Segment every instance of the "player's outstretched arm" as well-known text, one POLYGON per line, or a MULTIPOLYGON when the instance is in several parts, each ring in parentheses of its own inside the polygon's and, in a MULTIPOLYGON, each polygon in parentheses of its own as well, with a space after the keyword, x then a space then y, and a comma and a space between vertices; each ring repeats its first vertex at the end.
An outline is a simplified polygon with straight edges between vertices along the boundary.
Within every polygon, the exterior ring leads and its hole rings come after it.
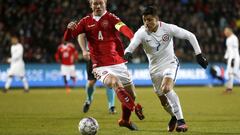
POLYGON ((72 37, 73 33, 72 33, 76 28, 77 26, 76 21, 70 21, 72 22, 68 23, 66 31, 64 33, 64 40, 66 41, 70 40, 73 36, 72 37))
POLYGON ((125 49, 124 56, 123 58, 128 61, 132 59, 132 57, 133 59, 132 54, 135 50, 141 43, 142 39, 141 32, 139 29, 134 35, 134 36, 131 41, 128 47, 125 49))
POLYGON ((126 25, 122 22, 120 22, 116 24, 115 27, 118 31, 120 31, 123 35, 127 37, 131 40, 132 39, 134 35, 131 29, 126 25))

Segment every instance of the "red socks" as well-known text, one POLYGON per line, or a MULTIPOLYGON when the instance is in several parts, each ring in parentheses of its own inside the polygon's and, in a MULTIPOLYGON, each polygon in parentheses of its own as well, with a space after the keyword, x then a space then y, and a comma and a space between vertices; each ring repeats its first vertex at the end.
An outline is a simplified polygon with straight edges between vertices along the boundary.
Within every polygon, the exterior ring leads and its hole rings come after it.
POLYGON ((134 100, 133 99, 127 91, 125 91, 125 89, 121 87, 120 87, 115 90, 118 98, 122 104, 124 106, 131 111, 133 111, 135 106, 134 100))

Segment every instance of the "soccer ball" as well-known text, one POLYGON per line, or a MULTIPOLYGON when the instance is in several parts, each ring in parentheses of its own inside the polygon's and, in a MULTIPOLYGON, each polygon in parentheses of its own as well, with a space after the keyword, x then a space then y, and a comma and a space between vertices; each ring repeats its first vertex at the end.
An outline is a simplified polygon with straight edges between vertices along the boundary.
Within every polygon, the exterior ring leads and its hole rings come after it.
POLYGON ((99 127, 97 120, 91 117, 88 117, 81 119, 79 123, 78 128, 81 134, 84 135, 96 135, 97 131, 98 131, 99 127))

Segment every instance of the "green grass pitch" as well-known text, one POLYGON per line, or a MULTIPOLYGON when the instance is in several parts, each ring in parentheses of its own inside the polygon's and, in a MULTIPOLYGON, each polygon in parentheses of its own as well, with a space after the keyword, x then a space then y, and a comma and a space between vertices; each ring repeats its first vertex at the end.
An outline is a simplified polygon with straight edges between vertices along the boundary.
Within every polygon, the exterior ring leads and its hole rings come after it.
MULTIPOLYGON (((166 130, 167 124, 170 117, 162 108, 158 99, 155 95, 151 87, 137 87, 137 102, 140 102, 144 107, 145 119, 141 122, 133 112, 131 119, 136 123, 140 130, 138 131, 128 131, 130 130, 118 126, 117 121, 121 115, 120 105, 118 100, 116 98, 116 104, 118 113, 114 115, 108 115, 106 94, 104 88, 99 88, 95 91, 94 100, 88 113, 82 113, 82 106, 85 99, 85 93, 83 88, 74 88, 68 96, 63 88, 55 89, 34 89, 27 94, 24 94, 22 90, 13 90, 6 94, 0 93, 0 135, 78 135, 80 134, 77 127, 81 118, 89 116, 96 118, 100 126, 98 135, 165 135, 174 134, 179 135, 179 133, 168 133, 166 130)), ((215 87, 211 88, 205 87, 174 87, 179 96, 186 121, 189 127, 189 131, 181 134, 190 135, 240 135, 240 89, 238 85, 231 94, 223 94, 224 87, 215 87)))

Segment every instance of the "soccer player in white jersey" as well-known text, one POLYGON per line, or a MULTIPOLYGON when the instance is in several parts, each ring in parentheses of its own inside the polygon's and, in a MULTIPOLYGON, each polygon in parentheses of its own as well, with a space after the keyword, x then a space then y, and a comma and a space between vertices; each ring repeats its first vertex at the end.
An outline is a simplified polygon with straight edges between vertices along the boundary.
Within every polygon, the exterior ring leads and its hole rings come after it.
POLYGON ((6 93, 10 87, 13 77, 14 76, 18 76, 22 80, 24 87, 24 92, 29 92, 29 86, 27 80, 25 76, 25 65, 23 59, 23 48, 22 44, 19 43, 18 38, 16 35, 13 35, 11 38, 11 44, 12 42, 11 51, 11 58, 7 60, 10 64, 10 67, 7 73, 8 73, 8 76, 5 85, 5 90, 4 88, 3 92, 6 93))
POLYGON ((179 66, 179 62, 177 58, 174 53, 173 42, 173 36, 181 39, 185 39, 189 41, 194 49, 195 54, 197 58, 197 62, 204 68, 206 69, 208 64, 207 60, 202 54, 197 40, 194 34, 186 30, 175 25, 166 23, 159 21, 156 8, 152 6, 147 6, 142 14, 143 24, 145 25, 138 29, 131 41, 130 45, 126 48, 124 58, 127 60, 131 59, 133 52, 141 43, 149 61, 149 65, 150 75, 153 83, 154 89, 162 104, 164 108, 172 117, 168 125, 168 131, 171 132, 175 130, 175 127, 177 132, 186 132, 188 128, 186 124, 184 119, 182 110, 179 99, 173 88, 175 82, 176 76, 179 66))
POLYGON ((238 79, 240 79, 239 74, 239 41, 237 37, 233 32, 231 28, 227 27, 224 29, 224 33, 227 38, 226 41, 226 45, 227 49, 224 58, 227 59, 226 77, 227 80, 226 85, 226 92, 231 92, 233 88, 233 84, 234 78, 235 77, 238 79))

